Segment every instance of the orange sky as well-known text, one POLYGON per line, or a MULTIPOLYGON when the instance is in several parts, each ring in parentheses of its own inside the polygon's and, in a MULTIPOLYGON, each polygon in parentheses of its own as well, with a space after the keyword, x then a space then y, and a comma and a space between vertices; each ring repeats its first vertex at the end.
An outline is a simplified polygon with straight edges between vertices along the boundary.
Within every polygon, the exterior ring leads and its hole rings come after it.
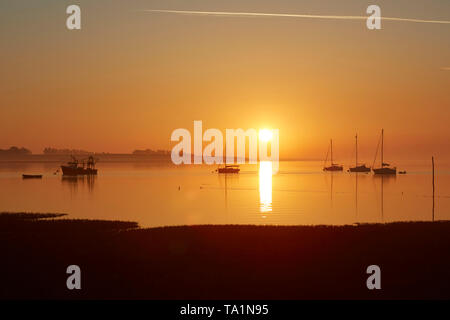
MULTIPOLYGON (((193 120, 202 120, 204 128, 280 128, 280 157, 285 158, 320 158, 325 155, 330 137, 335 140, 336 157, 351 158, 355 132, 360 133, 361 157, 372 159, 381 127, 386 129, 386 154, 400 158, 428 158, 430 154, 450 158, 450 90, 450 25, 383 22, 383 30, 368 31, 364 21, 344 21, 280 18, 200 16, 146 13, 139 10, 152 9, 302 13, 339 15, 364 15, 368 4, 360 1, 347 1, 339 7, 334 1, 129 1, 78 1, 82 10, 82 31, 68 31, 65 27, 65 3, 44 0, 38 4, 21 1, 7 1, 0 5, 1 32, 6 44, 1 54, 0 149, 15 145, 29 148, 39 154, 45 146, 112 152, 130 152, 136 148, 171 149, 170 134, 176 128, 193 129, 193 120)), ((436 0, 423 5, 423 1, 378 1, 385 16, 450 20, 450 3, 436 0)))

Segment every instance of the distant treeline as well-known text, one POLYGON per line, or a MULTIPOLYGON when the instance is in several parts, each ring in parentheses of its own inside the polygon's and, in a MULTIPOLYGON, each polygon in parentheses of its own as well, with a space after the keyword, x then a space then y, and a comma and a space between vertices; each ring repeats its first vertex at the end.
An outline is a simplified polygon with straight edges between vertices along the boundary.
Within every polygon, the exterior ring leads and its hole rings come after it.
POLYGON ((65 155, 69 154, 78 155, 82 155, 93 154, 93 152, 77 149, 59 149, 47 147, 43 150, 43 154, 48 155, 65 155))
POLYGON ((25 148, 19 148, 15 146, 13 146, 8 149, 0 149, 0 156, 3 155, 29 155, 33 153, 29 150, 25 148))
MULTIPOLYGON (((80 149, 69 149, 67 148, 63 149, 59 149, 50 147, 46 147, 43 151, 43 155, 81 155, 104 154, 111 154, 103 152, 102 153, 92 152, 80 149)), ((13 146, 8 149, 0 149, 0 156, 18 156, 31 155, 32 153, 30 150, 23 147, 20 148, 15 146, 13 146)), ((169 155, 172 153, 167 150, 156 150, 147 149, 143 150, 134 150, 131 155, 169 155)))
POLYGON ((144 150, 134 150, 132 154, 135 155, 170 155, 171 152, 167 150, 155 150, 148 149, 144 150))

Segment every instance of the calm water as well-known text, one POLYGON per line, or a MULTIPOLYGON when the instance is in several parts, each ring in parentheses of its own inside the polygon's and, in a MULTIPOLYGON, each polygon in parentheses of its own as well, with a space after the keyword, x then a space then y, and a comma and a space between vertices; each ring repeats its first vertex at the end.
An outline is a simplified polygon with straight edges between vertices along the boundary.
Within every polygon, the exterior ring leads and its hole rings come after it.
MULTIPOLYGON (((99 173, 98 177, 68 178, 52 174, 58 167, 59 163, 0 163, 0 211, 55 212, 68 213, 70 218, 111 219, 137 221, 142 226, 155 226, 197 224, 272 224, 285 225, 308 224, 351 224, 357 222, 384 222, 414 220, 432 220, 432 206, 431 169, 428 163, 401 166, 409 174, 392 177, 375 177, 371 174, 325 173, 321 171, 322 162, 297 162, 281 162, 279 173, 272 175, 270 162, 241 166, 242 172, 237 175, 219 175, 211 172, 216 168, 209 166, 176 166, 159 163, 98 163, 99 173), (21 173, 44 173, 43 180, 22 180, 21 173)), ((436 180, 435 219, 450 219, 450 170, 448 166, 438 166, 436 180)))

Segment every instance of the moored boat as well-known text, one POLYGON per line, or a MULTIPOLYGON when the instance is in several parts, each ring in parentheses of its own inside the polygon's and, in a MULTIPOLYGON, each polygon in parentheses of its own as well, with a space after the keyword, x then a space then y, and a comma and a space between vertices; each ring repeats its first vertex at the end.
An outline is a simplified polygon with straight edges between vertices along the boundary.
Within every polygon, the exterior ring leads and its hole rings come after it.
POLYGON ((23 174, 22 177, 24 179, 41 179, 42 177, 42 175, 36 174, 23 174))
POLYGON ((362 164, 358 165, 358 138, 357 133, 355 137, 356 142, 355 146, 356 154, 355 167, 351 167, 349 168, 349 172, 369 172, 372 170, 364 164, 362 164))
POLYGON ((343 166, 335 164, 332 165, 327 167, 324 167, 323 170, 325 171, 343 171, 343 166))
POLYGON ((397 173, 396 168, 382 167, 384 168, 374 168, 373 170, 374 174, 393 174, 395 175, 397 173))
POLYGON ((371 171, 371 169, 364 164, 362 165, 361 165, 349 168, 349 171, 352 172, 366 172, 366 173, 371 171))
POLYGON ((94 158, 90 155, 86 164, 84 161, 80 164, 76 158, 72 156, 72 161, 67 163, 67 165, 62 165, 61 168, 63 175, 69 176, 86 175, 95 175, 97 174, 97 170, 95 167, 96 162, 94 158))
MULTIPOLYGON (((381 160, 380 167, 376 168, 372 167, 374 174, 390 175, 394 175, 397 174, 397 168, 395 167, 390 167, 390 164, 384 162, 384 129, 382 129, 381 136, 381 160)), ((375 155, 374 164, 376 159, 376 155, 375 155)), ((377 146, 377 150, 376 154, 377 154, 378 150, 377 146)))
POLYGON ((330 162, 330 166, 326 166, 326 164, 328 157, 328 152, 326 158, 324 162, 324 166, 323 170, 326 171, 343 171, 343 166, 338 164, 333 163, 333 143, 331 139, 330 141, 330 147, 328 151, 330 151, 331 150, 330 162))
POLYGON ((240 171, 240 169, 238 165, 224 165, 226 166, 217 169, 217 172, 220 173, 239 173, 240 171))

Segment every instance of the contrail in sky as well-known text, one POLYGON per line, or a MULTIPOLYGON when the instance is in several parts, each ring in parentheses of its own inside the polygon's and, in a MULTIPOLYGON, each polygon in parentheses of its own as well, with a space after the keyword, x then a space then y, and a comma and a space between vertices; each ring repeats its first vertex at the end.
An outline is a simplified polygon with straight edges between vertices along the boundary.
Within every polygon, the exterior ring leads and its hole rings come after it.
MULTIPOLYGON (((254 17, 279 17, 302 18, 323 19, 346 20, 367 20, 369 16, 351 16, 329 15, 296 14, 276 13, 268 13, 246 12, 232 12, 210 11, 196 11, 174 10, 143 10, 144 12, 155 13, 185 14, 196 15, 223 16, 231 16, 254 17)), ((450 21, 442 20, 429 20, 408 18, 390 17, 384 17, 382 16, 380 20, 391 21, 423 23, 444 24, 450 24, 450 21)))

